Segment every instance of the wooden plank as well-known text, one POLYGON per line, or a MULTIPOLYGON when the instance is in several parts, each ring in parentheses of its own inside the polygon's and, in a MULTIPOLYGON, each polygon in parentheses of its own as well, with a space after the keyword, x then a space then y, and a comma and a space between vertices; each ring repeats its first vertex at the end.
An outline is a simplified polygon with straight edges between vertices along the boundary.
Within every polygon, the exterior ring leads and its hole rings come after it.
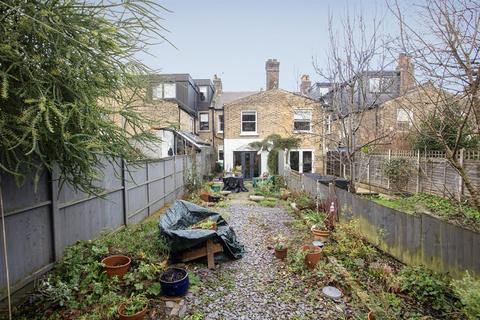
MULTIPOLYGON (((182 262, 186 262, 194 260, 203 257, 207 256, 208 252, 207 251, 207 246, 208 245, 203 246, 203 247, 192 250, 187 251, 182 254, 181 257, 182 262)), ((212 244, 210 245, 212 253, 214 254, 219 252, 223 252, 223 247, 221 244, 215 243, 214 244, 212 240, 207 240, 207 245, 209 242, 212 244)))
POLYGON ((214 254, 213 241, 210 239, 208 239, 206 244, 207 258, 207 265, 209 269, 214 269, 215 267, 214 254))

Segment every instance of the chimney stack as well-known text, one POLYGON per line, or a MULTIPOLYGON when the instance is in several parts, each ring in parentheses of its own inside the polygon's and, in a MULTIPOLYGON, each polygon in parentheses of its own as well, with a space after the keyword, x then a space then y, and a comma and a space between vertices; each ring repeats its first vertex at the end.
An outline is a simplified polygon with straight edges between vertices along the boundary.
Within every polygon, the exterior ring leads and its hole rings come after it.
POLYGON ((268 59, 266 62, 265 66, 266 74, 266 90, 278 89, 279 87, 279 66, 280 62, 275 59, 268 59))
POLYGON ((221 94, 223 89, 222 87, 222 83, 221 78, 219 78, 215 73, 213 81, 215 92, 216 95, 221 94))
POLYGON ((300 81, 301 79, 300 86, 300 93, 303 95, 307 96, 310 88, 311 87, 311 83, 309 75, 305 74, 301 76, 300 81))
POLYGON ((415 83, 414 69, 413 65, 411 61, 411 57, 405 53, 401 53, 399 56, 397 71, 400 72, 400 94, 404 94, 406 92, 410 89, 414 87, 415 83))

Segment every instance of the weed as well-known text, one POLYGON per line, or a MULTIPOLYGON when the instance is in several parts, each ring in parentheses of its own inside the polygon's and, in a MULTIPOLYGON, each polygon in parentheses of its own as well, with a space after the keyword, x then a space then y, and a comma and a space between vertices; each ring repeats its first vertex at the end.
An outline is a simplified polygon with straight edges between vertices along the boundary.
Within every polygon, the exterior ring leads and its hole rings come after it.
POLYGON ((276 201, 272 200, 271 200, 266 199, 261 201, 258 203, 262 206, 267 207, 276 207, 276 201))
POLYGON ((452 281, 453 290, 459 299, 462 305, 462 309, 467 317, 472 320, 476 319, 480 319, 480 280, 475 280, 467 271, 464 276, 461 280, 456 280, 452 281))

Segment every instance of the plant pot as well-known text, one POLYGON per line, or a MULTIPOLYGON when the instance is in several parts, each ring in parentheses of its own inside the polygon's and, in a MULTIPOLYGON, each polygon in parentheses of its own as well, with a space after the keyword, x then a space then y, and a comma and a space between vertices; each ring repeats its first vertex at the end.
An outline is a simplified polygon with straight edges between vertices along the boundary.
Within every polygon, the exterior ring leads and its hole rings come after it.
POLYGON ((200 193, 200 199, 206 202, 209 202, 210 198, 210 196, 208 192, 204 192, 200 193))
POLYGON ((117 311, 118 311, 119 317, 120 320, 137 320, 144 319, 147 313, 148 309, 148 305, 146 305, 144 309, 140 311, 133 315, 126 315, 123 313, 124 311, 125 306, 123 302, 122 304, 120 304, 117 311))
POLYGON ((369 311, 368 316, 368 320, 375 320, 375 317, 373 311, 369 311))
POLYGON ((318 262, 322 257, 322 249, 316 246, 310 245, 305 245, 301 247, 302 252, 303 251, 310 251, 306 255, 304 260, 305 264, 309 269, 313 269, 318 262))
POLYGON ((221 186, 219 185, 213 185, 211 188, 213 192, 220 192, 221 188, 221 186))
POLYGON ((105 258, 100 262, 105 265, 105 269, 108 277, 117 276, 120 278, 123 278, 124 274, 128 271, 131 263, 131 259, 129 257, 122 255, 112 255, 105 258))
POLYGON ((160 277, 160 281, 162 294, 166 296, 183 296, 187 293, 189 285, 189 281, 188 274, 186 270, 181 268, 168 268, 160 277))
POLYGON ((288 248, 283 248, 285 249, 275 249, 275 257, 278 259, 284 260, 286 258, 288 250, 288 248))
POLYGON ((315 240, 320 240, 324 242, 328 239, 331 233, 329 230, 325 230, 313 228, 312 227, 311 231, 313 235, 315 240))

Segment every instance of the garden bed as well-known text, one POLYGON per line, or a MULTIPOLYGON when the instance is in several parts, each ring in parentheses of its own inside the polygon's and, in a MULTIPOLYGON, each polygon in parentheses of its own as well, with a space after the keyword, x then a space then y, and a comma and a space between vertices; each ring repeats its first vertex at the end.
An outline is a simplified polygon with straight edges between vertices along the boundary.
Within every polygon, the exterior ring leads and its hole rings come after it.
POLYGON ((381 205, 403 212, 411 214, 424 213, 434 216, 460 226, 476 231, 480 231, 480 212, 466 205, 461 205, 457 202, 439 196, 423 193, 419 193, 412 196, 406 197, 367 196, 367 198, 381 205))

